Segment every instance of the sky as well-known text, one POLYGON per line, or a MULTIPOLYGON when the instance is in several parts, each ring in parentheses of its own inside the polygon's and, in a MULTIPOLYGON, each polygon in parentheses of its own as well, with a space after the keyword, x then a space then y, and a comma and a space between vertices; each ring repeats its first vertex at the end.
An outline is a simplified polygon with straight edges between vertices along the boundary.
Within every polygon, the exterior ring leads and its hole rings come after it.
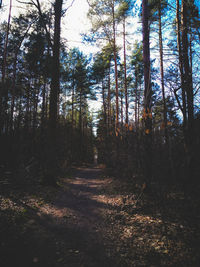
MULTIPOLYGON (((81 33, 86 33, 90 28, 90 23, 87 17, 87 13, 89 8, 88 4, 86 0, 74 0, 76 1, 70 0, 65 0, 63 7, 67 9, 66 13, 62 19, 62 24, 61 28, 62 30, 61 35, 66 41, 67 48, 78 47, 84 54, 88 54, 97 52, 97 48, 88 44, 82 44, 82 40, 81 33), (72 6, 71 5, 72 1, 73 2, 72 6)), ((19 4, 16 0, 12 0, 12 16, 16 16, 20 13, 24 12, 25 5, 19 4)), ((4 12, 0 16, 0 21, 7 20, 10 0, 3 0, 4 12)), ((97 101, 90 101, 89 105, 91 110, 97 111, 101 106, 101 102, 97 101)), ((41 5, 44 2, 48 2, 48 0, 40 0, 41 5)))
MULTIPOLYGON (((97 52, 98 48, 90 45, 82 44, 82 40, 81 33, 86 33, 90 29, 91 25, 87 17, 87 13, 89 8, 87 0, 64 0, 64 7, 67 11, 62 19, 62 37, 66 40, 66 44, 68 48, 74 47, 78 47, 84 54, 88 54, 97 52)), ((17 0, 12 0, 13 7, 12 10, 12 16, 17 15, 25 10, 25 5, 18 3, 17 0)), ((0 12, 0 21, 7 20, 10 0, 3 0, 4 12, 0 12)), ((96 110, 100 108, 101 104, 99 101, 91 101, 90 104, 90 109, 96 110)), ((138 21, 135 20, 130 27, 130 32, 134 33, 134 27, 137 26, 138 21)), ((49 3, 54 0, 40 0, 40 3, 49 3)), ((200 9, 200 0, 195 0, 195 2, 200 9)), ((137 4, 140 5, 141 0, 137 0, 137 4)), ((133 43, 132 39, 129 43, 133 43)), ((20 0, 23 1, 29 1, 27 0, 20 0)), ((138 35, 137 38, 138 40, 138 35)))
MULTIPOLYGON (((86 0, 75 0, 73 3, 73 0, 65 0, 63 5, 64 9, 68 9, 67 10, 62 20, 62 36, 67 40, 66 45, 69 47, 81 47, 81 49, 84 53, 88 53, 88 51, 92 52, 96 51, 94 47, 89 47, 81 44, 81 33, 85 33, 90 27, 90 23, 87 17, 88 7, 89 9, 88 4, 86 0)), ((15 16, 25 11, 25 5, 23 4, 18 3, 17 0, 12 0, 12 16, 15 16)), ((5 20, 7 20, 10 0, 3 0, 4 11, 0 14, 0 21, 5 20)), ((44 1, 44 3, 49 2, 49 0, 40 0, 41 5, 44 1)), ((28 3, 28 0, 22 0, 23 2, 27 1, 28 3)))
MULTIPOLYGON (((86 0, 75 0, 72 6, 66 11, 65 15, 62 20, 62 36, 67 39, 67 44, 71 47, 77 46, 79 47, 81 46, 82 51, 88 53, 88 49, 87 46, 83 46, 81 43, 82 39, 80 34, 83 33, 88 32, 86 31, 90 29, 90 23, 88 19, 87 20, 88 5, 86 0)), ((70 6, 66 4, 70 3, 69 0, 66 2, 65 7, 66 7, 70 6)))
MULTIPOLYGON (((85 54, 96 52, 98 49, 92 46, 86 45, 81 44, 82 38, 80 34, 85 33, 89 30, 91 26, 90 22, 87 17, 87 13, 89 8, 87 0, 64 0, 63 8, 67 10, 62 20, 62 36, 67 40, 66 45, 69 47, 79 47, 85 54)), ((26 6, 17 2, 17 0, 12 0, 12 16, 18 15, 20 13, 26 11, 26 6)), ((0 17, 0 21, 7 20, 10 0, 3 0, 4 12, 1 12, 0 17)), ((40 0, 40 4, 45 3, 52 2, 52 0, 40 0)), ((20 0, 23 2, 28 2, 28 0, 20 0)), ((138 4, 142 0, 137 0, 138 4)))

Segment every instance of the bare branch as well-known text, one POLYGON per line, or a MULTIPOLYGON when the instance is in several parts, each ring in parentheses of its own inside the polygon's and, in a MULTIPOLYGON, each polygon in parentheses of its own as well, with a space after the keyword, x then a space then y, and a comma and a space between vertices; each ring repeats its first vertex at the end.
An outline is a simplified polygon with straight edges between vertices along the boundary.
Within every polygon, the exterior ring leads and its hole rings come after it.
POLYGON ((19 1, 21 0, 16 0, 18 3, 25 4, 33 5, 33 3, 31 2, 19 1))
POLYGON ((38 0, 36 0, 36 4, 34 1, 35 0, 31 0, 28 2, 23 1, 19 0, 16 0, 18 3, 31 5, 36 7, 38 11, 40 17, 42 21, 44 29, 45 29, 47 39, 49 46, 50 47, 52 48, 53 46, 51 41, 50 34, 47 28, 46 22, 44 21, 43 14, 41 8, 40 1, 38 0))
POLYGON ((65 11, 69 11, 67 10, 72 7, 72 6, 75 1, 76 0, 72 0, 71 4, 65 9, 65 11))

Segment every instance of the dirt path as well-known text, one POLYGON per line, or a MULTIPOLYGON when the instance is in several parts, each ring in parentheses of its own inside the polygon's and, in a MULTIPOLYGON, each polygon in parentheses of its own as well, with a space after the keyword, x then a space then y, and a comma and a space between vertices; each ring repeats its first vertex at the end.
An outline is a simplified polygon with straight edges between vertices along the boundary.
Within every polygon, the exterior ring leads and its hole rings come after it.
POLYGON ((20 189, 18 193, 13 191, 0 196, 0 267, 9 267, 15 266, 26 267, 135 267, 186 266, 199 267, 200 262, 198 241, 200 236, 198 217, 194 220, 190 219, 194 213, 191 207, 183 205, 181 198, 176 200, 172 198, 165 204, 166 208, 157 203, 145 198, 135 206, 138 193, 136 188, 130 190, 131 194, 127 194, 125 190, 118 190, 124 184, 121 179, 118 183, 111 178, 105 177, 101 168, 76 168, 71 177, 63 178, 61 187, 56 189, 40 187, 29 192, 27 188, 24 192, 20 189), (187 216, 181 216, 181 211, 187 212, 187 216))
POLYGON ((57 251, 61 256, 57 261, 57 266, 83 266, 88 267, 101 266, 118 266, 114 258, 111 257, 109 245, 110 246, 114 245, 108 243, 108 240, 105 240, 108 225, 106 221, 106 215, 108 210, 112 208, 109 204, 107 198, 104 193, 104 188, 108 185, 111 180, 102 178, 102 170, 97 168, 79 168, 74 173, 72 178, 63 180, 64 184, 64 191, 60 193, 53 205, 49 207, 45 206, 41 209, 41 217, 46 213, 48 217, 50 216, 54 220, 48 222, 48 227, 53 227, 57 232, 57 251))
POLYGON ((33 267, 31 266, 50 267, 95 267, 120 266, 112 251, 114 247, 112 239, 112 231, 113 225, 107 221, 107 215, 116 208, 110 204, 108 197, 105 193, 105 189, 112 180, 109 178, 103 178, 102 168, 77 168, 70 178, 63 178, 62 183, 61 190, 56 189, 54 200, 47 201, 40 193, 41 188, 35 193, 27 193, 20 192, 18 196, 10 195, 2 198, 3 204, 1 205, 2 213, 8 222, 2 222, 3 227, 0 233, 1 242, 0 243, 0 266, 5 267, 20 266, 33 267))

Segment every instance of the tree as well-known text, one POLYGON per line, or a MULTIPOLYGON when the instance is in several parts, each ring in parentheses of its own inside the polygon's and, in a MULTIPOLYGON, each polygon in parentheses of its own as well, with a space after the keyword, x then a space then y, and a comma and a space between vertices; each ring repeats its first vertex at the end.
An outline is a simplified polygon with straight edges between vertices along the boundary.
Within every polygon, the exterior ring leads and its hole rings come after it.
POLYGON ((49 115, 48 146, 49 152, 47 165, 46 170, 47 172, 45 176, 45 179, 48 184, 52 184, 54 185, 56 181, 57 169, 58 152, 57 151, 57 137, 58 115, 58 110, 60 87, 60 32, 61 28, 60 27, 62 12, 62 8, 63 0, 55 0, 54 7, 55 18, 54 19, 54 27, 53 50, 52 64, 51 75, 51 83, 50 96, 49 111, 49 115))
POLYGON ((175 96, 183 115, 183 127, 184 143, 186 155, 186 162, 185 166, 187 166, 187 173, 186 177, 190 175, 193 155, 195 138, 194 133, 194 96, 195 98, 194 89, 194 83, 193 76, 195 72, 193 72, 194 64, 194 54, 192 51, 192 44, 196 30, 196 27, 199 23, 199 19, 198 10, 193 1, 182 1, 181 3, 177 0, 176 3, 176 19, 177 39, 177 43, 179 62, 180 83, 180 87, 175 91, 175 96), (178 92, 181 88, 181 96, 180 98, 178 92))
POLYGON ((130 62, 134 72, 134 80, 135 78, 134 85, 134 92, 133 92, 135 96, 135 121, 136 131, 138 130, 139 124, 140 106, 140 98, 141 94, 140 89, 143 82, 143 78, 142 80, 143 74, 143 59, 142 48, 143 50, 142 44, 141 44, 136 41, 134 44, 134 46, 131 57, 131 62, 130 62))
POLYGON ((106 1, 106 0, 100 2, 95 0, 94 1, 90 1, 88 0, 88 1, 90 8, 88 13, 88 17, 89 17, 92 23, 92 27, 91 31, 94 37, 96 34, 96 38, 101 40, 102 39, 106 39, 110 44, 112 46, 114 58, 115 82, 115 86, 116 106, 116 112, 115 127, 116 135, 118 134, 119 126, 119 104, 118 75, 117 52, 116 35, 117 17, 117 13, 116 6, 119 2, 115 0, 110 0, 106 1))
POLYGON ((119 20, 122 19, 123 25, 123 38, 124 62, 123 61, 124 69, 124 82, 125 100, 125 114, 126 114, 125 118, 125 122, 128 126, 128 99, 127 82, 127 74, 126 57, 126 20, 127 18, 130 14, 134 3, 132 2, 134 1, 127 0, 126 1, 122 1, 119 6, 118 11, 119 20))
POLYGON ((22 44, 27 36, 33 22, 34 21, 29 22, 29 18, 25 16, 20 15, 19 18, 14 18, 12 22, 16 24, 14 28, 13 26, 12 33, 14 39, 11 39, 10 42, 13 42, 13 48, 11 48, 15 51, 14 53, 13 72, 12 91, 12 96, 10 112, 10 131, 13 130, 13 124, 14 114, 15 104, 16 92, 16 88, 17 70, 18 58, 22 44))
POLYGON ((181 31, 182 35, 182 55, 183 61, 184 83, 184 87, 186 92, 187 98, 187 108, 188 116, 187 121, 188 119, 187 132, 187 140, 189 147, 192 142, 193 137, 192 128, 193 130, 194 110, 193 96, 192 77, 191 68, 189 62, 189 54, 188 33, 188 29, 189 25, 188 21, 189 1, 182 1, 181 31))
POLYGON ((143 115, 145 127, 145 179, 147 179, 151 182, 152 170, 152 118, 152 114, 151 110, 152 106, 152 101, 151 96, 152 98, 151 80, 150 61, 150 55, 149 34, 149 13, 148 0, 143 0, 142 3, 142 18, 143 40, 143 53, 144 75, 144 113, 143 115))
POLYGON ((167 115, 166 98, 164 78, 164 65, 163 46, 163 25, 162 21, 163 15, 167 13, 167 10, 168 4, 166 0, 150 0, 149 3, 150 20, 153 25, 157 22, 158 22, 158 28, 159 48, 159 53, 160 67, 161 87, 163 102, 163 119, 164 133, 165 141, 167 149, 168 149, 168 139, 167 120, 167 115))
POLYGON ((95 87, 97 86, 96 90, 100 89, 101 90, 103 105, 104 122, 105 134, 110 130, 111 122, 111 89, 110 78, 111 72, 110 74, 111 65, 111 61, 113 61, 113 52, 112 48, 109 43, 103 47, 101 51, 101 52, 96 54, 92 68, 92 77, 94 81, 95 85, 95 87))
POLYGON ((12 0, 10 0, 9 9, 8 19, 7 26, 5 42, 4 47, 3 61, 2 72, 2 87, 0 90, 0 134, 2 134, 3 127, 5 126, 4 123, 6 122, 4 122, 6 114, 8 94, 8 88, 6 88, 6 83, 5 85, 6 79, 7 61, 7 56, 8 40, 10 29, 11 16, 12 6, 12 0))
POLYGON ((95 97, 91 89, 89 61, 87 57, 77 48, 72 48, 68 53, 63 59, 64 66, 63 73, 63 90, 70 91, 71 101, 67 104, 71 106, 71 112, 72 132, 73 136, 76 130, 78 134, 79 138, 77 141, 79 149, 79 153, 77 156, 81 162, 83 160, 86 153, 84 142, 84 137, 88 122, 88 106, 87 99, 95 97))
POLYGON ((56 130, 58 111, 58 102, 60 90, 60 27, 62 12, 62 5, 63 1, 61 0, 56 0, 54 6, 55 15, 54 30, 53 54, 52 63, 52 78, 51 83, 50 100, 49 117, 51 130, 54 131, 55 128, 56 130))
POLYGON ((162 15, 161 13, 163 8, 161 0, 159 0, 158 6, 158 10, 159 26, 159 44, 160 60, 160 64, 161 82, 162 93, 163 103, 163 109, 164 125, 165 139, 166 145, 168 148, 168 137, 167 120, 167 111, 166 100, 165 93, 164 76, 163 58, 163 45, 162 28, 162 15))

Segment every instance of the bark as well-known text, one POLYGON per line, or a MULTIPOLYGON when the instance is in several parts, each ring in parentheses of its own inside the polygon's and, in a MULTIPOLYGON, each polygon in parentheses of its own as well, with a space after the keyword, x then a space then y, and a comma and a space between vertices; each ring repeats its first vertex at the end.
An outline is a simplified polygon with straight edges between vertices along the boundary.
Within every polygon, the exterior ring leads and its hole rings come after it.
POLYGON ((60 90, 60 59, 59 61, 60 55, 60 28, 62 9, 62 0, 56 0, 54 10, 55 8, 55 13, 54 34, 53 55, 53 62, 52 67, 53 65, 52 74, 51 88, 50 95, 50 105, 49 116, 50 124, 52 129, 56 129, 57 124, 58 108, 58 102, 60 90))
POLYGON ((186 92, 187 100, 187 123, 185 140, 186 146, 185 145, 186 151, 186 174, 185 178, 187 179, 187 184, 186 182, 187 186, 190 178, 190 186, 192 183, 192 179, 191 181, 193 171, 194 159, 194 128, 193 130, 194 124, 194 97, 193 93, 192 76, 190 64, 189 53, 188 31, 189 20, 188 9, 189 2, 185 0, 186 1, 182 1, 182 14, 181 18, 182 34, 182 47, 183 59, 184 81, 184 87, 186 92))
POLYGON ((108 119, 108 128, 110 131, 111 123, 111 97, 110 82, 110 66, 109 64, 109 68, 108 72, 109 70, 108 77, 108 94, 107 98, 108 106, 108 117, 107 115, 108 119))
POLYGON ((145 179, 150 182, 151 182, 152 174, 152 125, 151 104, 151 100, 152 94, 150 72, 150 56, 149 35, 149 15, 148 0, 143 0, 142 3, 142 18, 143 40, 143 53, 144 75, 144 113, 145 135, 145 171, 145 179))
POLYGON ((80 90, 80 96, 79 111, 79 125, 80 135, 82 132, 82 128, 83 130, 82 126, 83 122, 82 121, 82 90, 80 90))
POLYGON ((185 139, 186 139, 186 130, 187 120, 186 103, 186 97, 184 81, 183 61, 182 51, 181 40, 181 32, 180 15, 180 7, 179 0, 176 0, 176 15, 177 33, 177 44, 179 59, 179 66, 181 82, 182 94, 182 104, 183 122, 183 131, 185 139))
POLYGON ((189 146, 192 142, 193 138, 193 130, 194 110, 194 104, 192 82, 192 76, 191 69, 189 63, 189 53, 188 32, 188 20, 187 15, 188 17, 187 10, 187 5, 188 5, 187 1, 182 1, 182 16, 181 20, 182 28, 182 47, 183 57, 184 77, 184 82, 186 91, 187 99, 187 110, 188 114, 187 135, 187 140, 189 146))
POLYGON ((150 111, 151 107, 151 96, 152 94, 151 89, 150 70, 150 56, 149 37, 149 18, 148 20, 149 15, 148 4, 148 0, 143 0, 142 4, 143 12, 142 22, 143 26, 143 54, 144 74, 144 106, 146 110, 147 113, 149 108, 150 111))
POLYGON ((60 31, 60 27, 62 11, 62 6, 63 0, 56 0, 54 6, 55 16, 54 31, 53 54, 51 76, 52 74, 50 94, 49 113, 49 119, 48 142, 48 154, 46 174, 45 173, 44 181, 45 183, 55 185, 56 183, 56 177, 58 169, 57 161, 58 159, 58 145, 57 141, 58 141, 57 135, 58 113, 58 107, 60 88, 60 31))
POLYGON ((84 157, 83 148, 83 115, 82 108, 83 102, 82 89, 80 89, 80 96, 79 111, 79 134, 80 136, 79 143, 80 141, 79 146, 80 152, 79 156, 80 154, 79 160, 81 160, 82 161, 84 157))
POLYGON ((123 27, 123 39, 124 55, 124 80, 125 78, 124 82, 125 96, 125 109, 126 109, 125 111, 126 115, 125 122, 128 126, 128 100, 127 83, 127 76, 126 59, 126 21, 124 16, 123 27))
POLYGON ((72 99, 72 132, 73 134, 74 124, 74 105, 75 91, 75 87, 74 74, 74 70, 72 70, 72 80, 73 78, 72 83, 72 97, 71 95, 72 99))
POLYGON ((26 106, 25 121, 25 128, 27 132, 28 132, 28 131, 30 124, 30 94, 31 84, 30 82, 28 88, 27 86, 26 95, 26 106))
POLYGON ((140 85, 138 96, 138 113, 137 111, 138 117, 138 121, 137 119, 138 125, 138 129, 140 125, 140 111, 141 105, 140 101, 141 97, 140 99, 141 91, 141 87, 140 85))
POLYGON ((74 88, 74 84, 72 84, 72 131, 74 127, 74 99, 75 93, 74 88))
POLYGON ((102 81, 102 94, 103 106, 103 110, 104 116, 103 114, 104 118, 104 126, 106 130, 107 126, 106 128, 107 125, 107 121, 106 108, 106 103, 105 90, 104 81, 102 81))
POLYGON ((123 132, 123 122, 124 124, 123 117, 123 91, 121 91, 121 127, 123 132))
POLYGON ((116 42, 116 32, 115 17, 114 4, 114 0, 113 3, 112 8, 113 24, 113 43, 114 57, 115 73, 115 79, 116 95, 116 113, 115 128, 116 132, 119 126, 119 99, 118 82, 118 76, 117 63, 117 59, 116 42))
POLYGON ((138 129, 138 76, 137 67, 135 67, 135 120, 136 132, 138 129))
POLYGON ((45 78, 44 81, 44 82, 42 90, 42 104, 41 119, 41 126, 42 130, 44 130, 45 120, 46 119, 45 116, 46 98, 46 88, 47 82, 45 78))
POLYGON ((162 26, 161 9, 161 0, 159 0, 159 6, 158 10, 159 18, 159 44, 160 60, 160 64, 161 82, 162 93, 163 103, 163 111, 164 123, 164 127, 165 141, 168 148, 168 137, 167 120, 167 110, 165 94, 164 77, 163 59, 163 47, 162 30, 162 26))
MULTIPOLYGON (((189 43, 189 59, 190 65, 191 77, 192 89, 193 91, 193 56, 192 41, 192 36, 190 32, 189 43)), ((190 27, 190 31, 191 33, 191 29, 190 27)))

